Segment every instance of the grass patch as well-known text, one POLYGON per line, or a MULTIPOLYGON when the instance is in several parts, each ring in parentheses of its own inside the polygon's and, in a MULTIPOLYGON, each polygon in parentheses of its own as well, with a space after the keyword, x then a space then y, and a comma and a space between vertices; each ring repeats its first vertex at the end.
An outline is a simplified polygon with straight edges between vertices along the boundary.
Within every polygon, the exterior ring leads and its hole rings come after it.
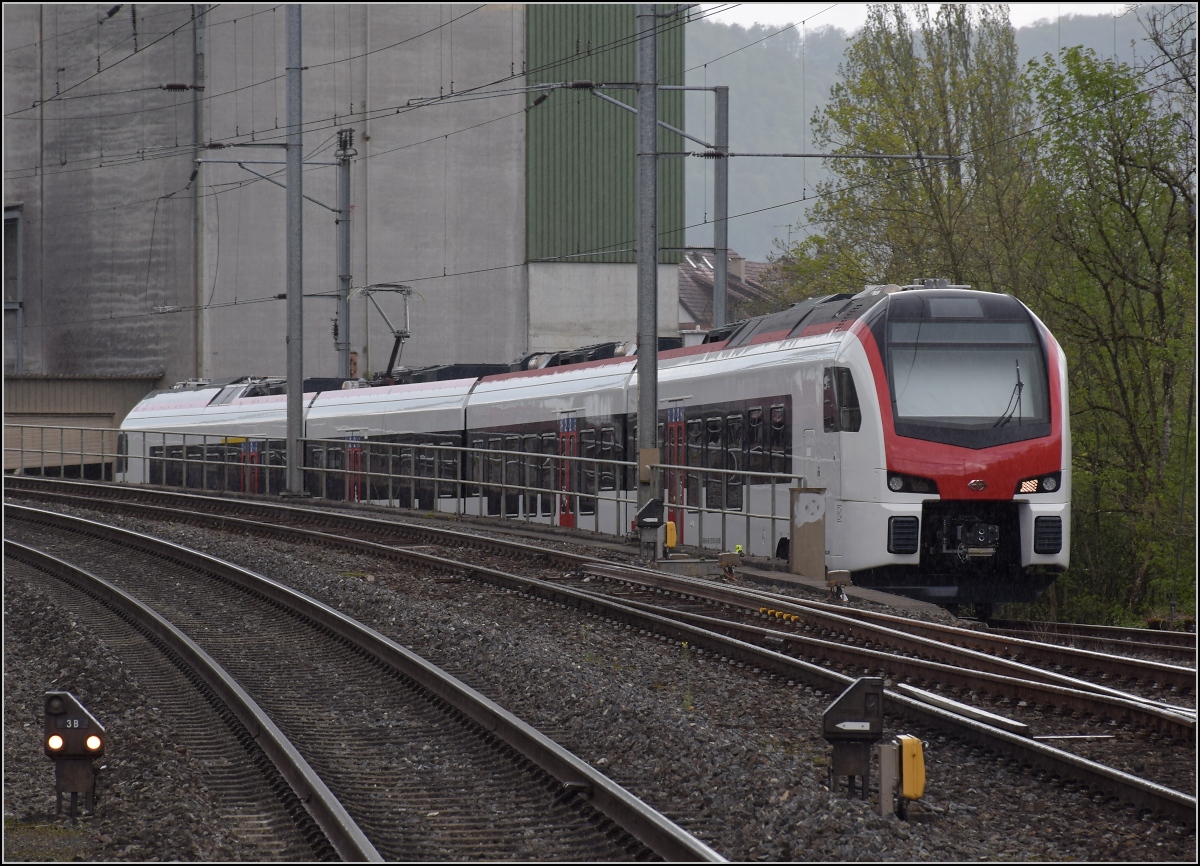
POLYGON ((90 859, 88 834, 82 829, 55 823, 28 821, 6 818, 4 822, 3 858, 5 862, 20 861, 66 861, 90 859))

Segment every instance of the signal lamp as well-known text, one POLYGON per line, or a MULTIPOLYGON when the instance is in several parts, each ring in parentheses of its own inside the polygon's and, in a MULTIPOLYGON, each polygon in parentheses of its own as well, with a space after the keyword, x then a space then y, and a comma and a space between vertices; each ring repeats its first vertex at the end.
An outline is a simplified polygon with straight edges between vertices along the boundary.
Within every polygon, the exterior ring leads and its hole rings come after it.
POLYGON ((92 751, 98 751, 102 745, 101 737, 94 735, 90 735, 85 741, 87 748, 92 751))
POLYGON ((56 751, 60 749, 64 746, 64 740, 60 735, 54 734, 47 739, 47 744, 50 749, 56 751))

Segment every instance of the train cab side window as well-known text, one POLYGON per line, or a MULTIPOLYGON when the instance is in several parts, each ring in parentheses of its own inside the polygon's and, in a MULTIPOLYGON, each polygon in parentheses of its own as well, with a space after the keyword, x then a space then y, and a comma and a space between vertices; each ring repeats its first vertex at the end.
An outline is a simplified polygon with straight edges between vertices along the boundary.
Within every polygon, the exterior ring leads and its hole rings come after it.
POLYGON ((861 409, 852 374, 848 368, 825 368, 823 378, 823 411, 825 432, 858 432, 861 427, 861 409))

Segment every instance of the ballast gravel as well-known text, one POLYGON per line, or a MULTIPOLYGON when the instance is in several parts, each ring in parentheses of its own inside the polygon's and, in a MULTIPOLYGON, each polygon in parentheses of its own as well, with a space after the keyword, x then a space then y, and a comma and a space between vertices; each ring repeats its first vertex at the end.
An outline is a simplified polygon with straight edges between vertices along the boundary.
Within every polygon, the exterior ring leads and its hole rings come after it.
POLYGON ((118 655, 83 622, 57 604, 35 581, 22 578, 28 567, 6 560, 4 588, 4 862, 19 860, 235 861, 253 855, 226 833, 204 778, 204 767, 170 735, 170 726, 152 697, 129 674, 118 655), (69 821, 70 795, 64 795, 61 815, 57 815, 54 762, 43 754, 43 704, 45 691, 71 691, 105 727, 111 743, 97 762, 97 809, 87 814, 79 797, 77 821, 69 821))
MULTIPOLYGON (((908 821, 879 815, 877 804, 828 788, 831 748, 820 736, 821 714, 835 696, 721 661, 718 657, 471 580, 408 572, 401 566, 369 557, 185 526, 74 512, 142 531, 224 558, 294 587, 364 622, 451 672, 561 743, 734 861, 1077 860, 1195 862, 1195 826, 1143 815, 1094 791, 1056 785, 953 739, 896 718, 885 719, 885 734, 911 733, 926 741, 926 795, 910 807, 908 821)), ((40 696, 47 688, 89 688, 115 737, 134 743, 148 699, 123 675, 119 657, 87 640, 86 622, 70 627, 73 641, 55 640, 65 625, 36 593, 5 583, 5 817, 44 820, 53 814, 53 773, 40 748, 40 732, 23 727, 40 712, 40 696)), ((239 859, 236 849, 209 820, 202 774, 179 763, 180 781, 153 793, 136 787, 139 774, 164 772, 148 745, 143 754, 113 753, 100 780, 100 805, 81 859, 239 859), (196 821, 165 821, 162 814, 184 799, 196 821)), ((34 859, 8 849, 6 859, 34 859)))

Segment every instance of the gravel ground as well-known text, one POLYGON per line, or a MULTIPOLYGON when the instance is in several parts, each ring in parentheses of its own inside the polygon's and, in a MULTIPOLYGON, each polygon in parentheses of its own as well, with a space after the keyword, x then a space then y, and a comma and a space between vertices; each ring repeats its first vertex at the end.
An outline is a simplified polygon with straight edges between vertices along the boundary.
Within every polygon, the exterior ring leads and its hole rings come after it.
MULTIPOLYGON (((1134 810, 1044 782, 931 731, 888 717, 885 734, 912 733, 926 740, 927 796, 910 808, 910 821, 881 817, 873 804, 828 791, 826 784, 830 747, 820 736, 820 717, 833 697, 766 678, 589 618, 573 610, 560 609, 468 581, 416 580, 393 563, 188 527, 147 523, 155 534, 236 562, 296 587, 376 628, 450 671, 555 738, 734 860, 1086 860, 1195 862, 1195 827, 1140 817, 1134 810)), ((40 693, 53 686, 74 690, 108 724, 113 736, 147 703, 105 649, 87 644, 85 624, 74 627, 77 645, 54 640, 64 626, 39 600, 5 588, 5 815, 44 821, 53 811, 53 782, 35 730, 21 728, 40 707, 40 693), (79 686, 83 677, 95 685, 95 694, 79 686)), ((94 822, 84 859, 237 859, 237 852, 211 848, 217 828, 207 823, 196 771, 176 762, 169 771, 186 774, 180 783, 138 789, 125 780, 168 772, 161 764, 135 768, 134 754, 112 755, 101 783, 101 814, 94 822), (174 808, 177 791, 188 792, 196 822, 163 824, 160 813, 174 808), (120 840, 137 840, 142 849, 123 850, 113 825, 102 831, 106 811, 121 818, 120 840)), ((142 522, 99 517, 137 528, 142 522)))
POLYGON ((6 560, 4 591, 4 860, 198 860, 221 861, 246 859, 247 851, 226 835, 203 777, 204 769, 186 753, 172 749, 164 761, 164 744, 179 742, 169 734, 170 725, 113 652, 83 623, 55 603, 43 590, 20 575, 28 567, 6 560), (99 761, 96 814, 83 814, 76 822, 68 821, 69 796, 64 796, 63 815, 56 818, 55 763, 42 753, 42 717, 44 692, 52 690, 69 690, 105 725, 111 744, 99 761))

